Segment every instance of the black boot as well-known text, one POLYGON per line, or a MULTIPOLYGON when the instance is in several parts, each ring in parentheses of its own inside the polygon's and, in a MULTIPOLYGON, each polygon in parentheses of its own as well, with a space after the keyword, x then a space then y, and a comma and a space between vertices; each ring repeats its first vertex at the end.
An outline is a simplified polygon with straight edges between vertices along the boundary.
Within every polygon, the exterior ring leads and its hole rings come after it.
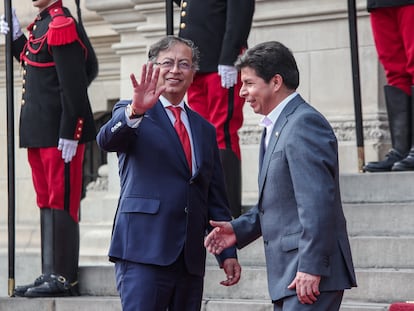
POLYGON ((394 163, 404 159, 407 155, 411 145, 411 97, 398 88, 387 85, 384 88, 391 138, 392 148, 386 156, 384 160, 376 162, 370 162, 364 166, 364 170, 370 172, 380 172, 391 171, 394 163))
POLYGON ((406 157, 402 160, 395 163, 394 164, 392 167, 392 171, 413 171, 414 169, 414 147, 412 147, 407 157, 406 157))
POLYGON ((395 163, 392 168, 392 171, 410 171, 414 170, 414 86, 411 87, 412 92, 411 101, 411 148, 408 155, 402 160, 395 163))
POLYGON ((34 282, 26 285, 17 286, 14 290, 14 296, 23 297, 25 296, 26 291, 30 288, 38 286, 47 281, 49 281, 50 277, 50 275, 41 274, 38 278, 36 278, 34 282))
POLYGON ((16 287, 14 291, 14 296, 25 296, 26 291, 30 288, 38 286, 50 280, 50 274, 54 271, 52 270, 53 262, 53 246, 53 221, 52 210, 48 208, 40 208, 40 218, 41 240, 41 253, 42 273, 33 283, 16 287))
POLYGON ((75 296, 79 296, 78 283, 78 270, 79 248, 79 224, 73 220, 69 213, 63 210, 49 209, 51 225, 48 228, 49 239, 44 239, 50 244, 42 243, 42 249, 45 248, 42 252, 46 258, 42 258, 42 264, 47 271, 48 279, 39 285, 29 288, 25 293, 24 297, 52 297, 75 296))
POLYGON ((241 215, 241 163, 235 153, 230 149, 220 149, 220 156, 222 164, 225 182, 227 194, 228 199, 232 216, 235 218, 241 215))

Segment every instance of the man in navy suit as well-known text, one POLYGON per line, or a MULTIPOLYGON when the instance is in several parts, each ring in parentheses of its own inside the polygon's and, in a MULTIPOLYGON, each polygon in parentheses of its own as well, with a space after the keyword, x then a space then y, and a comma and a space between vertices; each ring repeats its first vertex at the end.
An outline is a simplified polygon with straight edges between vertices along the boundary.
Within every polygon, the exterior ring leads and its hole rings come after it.
MULTIPOLYGON (((115 262, 116 283, 124 311, 153 311, 157 310, 184 311, 200 310, 202 297, 206 252, 203 243, 206 232, 211 230, 209 219, 231 220, 225 189, 224 181, 214 127, 185 104, 184 97, 197 69, 199 56, 197 49, 191 41, 168 35, 150 47, 148 64, 143 65, 139 83, 132 73, 133 100, 119 102, 114 106, 112 118, 99 131, 97 141, 100 147, 109 152, 118 152, 121 193, 115 218, 112 239, 109 252, 110 259, 115 262), (187 156, 174 125, 180 122, 179 118, 184 125, 189 141, 187 156), (179 108, 178 117, 171 110, 179 108)), ((228 278, 220 283, 226 286, 234 285, 239 281, 241 269, 236 258, 236 248, 231 248, 216 257, 228 278)))
POLYGON ((236 245, 240 248, 263 236, 270 296, 274 304, 274 311, 330 311, 339 310, 344 290, 356 286, 356 281, 346 226, 346 222, 342 208, 339 185, 338 158, 337 141, 333 131, 327 120, 304 100, 296 91, 299 84, 299 74, 295 59, 289 49, 278 42, 266 42, 247 50, 246 54, 238 61, 237 66, 241 71, 243 85, 240 92, 256 113, 264 115, 261 124, 265 129, 261 145, 259 172, 259 193, 257 205, 245 214, 230 222, 210 222, 215 228, 206 239, 205 244, 209 251, 215 254, 230 246, 236 245))

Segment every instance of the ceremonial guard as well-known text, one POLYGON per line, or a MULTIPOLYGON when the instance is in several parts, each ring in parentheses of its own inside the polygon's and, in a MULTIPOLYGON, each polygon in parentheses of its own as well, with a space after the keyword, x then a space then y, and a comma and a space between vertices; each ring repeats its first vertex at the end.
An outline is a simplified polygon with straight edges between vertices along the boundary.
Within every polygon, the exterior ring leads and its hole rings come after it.
MULTIPOLYGON (((13 54, 21 63, 23 76, 20 121, 20 147, 27 148, 38 205, 40 209, 42 274, 31 284, 16 287, 15 296, 36 297, 69 296, 78 295, 79 225, 79 214, 82 186, 82 164, 84 156, 85 143, 95 139, 96 132, 87 90, 88 86, 97 74, 97 66, 96 57, 81 23, 77 23, 67 8, 63 7, 62 0, 34 0, 32 5, 39 9, 39 13, 28 27, 28 39, 22 32, 16 16, 13 12, 13 54)), ((7 33, 7 24, 3 19, 1 33, 7 33)))
POLYGON ((392 147, 382 160, 369 162, 364 168, 367 172, 402 171, 414 171, 414 165, 414 42, 414 0, 367 0, 367 9, 370 14, 370 19, 372 31, 378 58, 384 69, 387 83, 384 87, 384 92, 392 147))

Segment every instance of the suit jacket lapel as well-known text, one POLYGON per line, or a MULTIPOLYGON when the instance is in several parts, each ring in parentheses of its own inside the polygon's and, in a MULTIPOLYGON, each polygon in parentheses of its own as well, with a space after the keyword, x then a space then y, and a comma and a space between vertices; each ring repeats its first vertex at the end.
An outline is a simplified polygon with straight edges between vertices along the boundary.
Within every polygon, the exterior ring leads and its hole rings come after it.
POLYGON ((181 163, 187 167, 188 166, 186 160, 185 154, 180 140, 173 125, 172 124, 166 112, 164 107, 159 100, 148 115, 149 118, 154 120, 154 122, 164 130, 167 134, 171 143, 176 151, 181 163))
POLYGON ((277 120, 273 128, 269 142, 269 144, 264 155, 261 167, 258 168, 260 169, 259 176, 259 195, 261 195, 264 183, 266 179, 268 169, 270 162, 271 156, 275 148, 283 129, 288 121, 289 117, 304 100, 298 95, 291 100, 283 110, 277 120))
POLYGON ((193 144, 193 152, 192 156, 195 157, 196 166, 194 169, 194 176, 196 175, 199 167, 199 163, 202 163, 200 158, 202 153, 201 154, 202 147, 200 144, 202 143, 202 139, 199 139, 200 135, 201 132, 202 134, 202 128, 200 123, 196 121, 193 111, 185 105, 185 109, 187 113, 188 118, 191 130, 191 136, 193 144))
POLYGON ((261 138, 259 154, 259 172, 260 172, 262 167, 263 161, 265 150, 265 143, 266 131, 266 127, 264 127, 261 138))

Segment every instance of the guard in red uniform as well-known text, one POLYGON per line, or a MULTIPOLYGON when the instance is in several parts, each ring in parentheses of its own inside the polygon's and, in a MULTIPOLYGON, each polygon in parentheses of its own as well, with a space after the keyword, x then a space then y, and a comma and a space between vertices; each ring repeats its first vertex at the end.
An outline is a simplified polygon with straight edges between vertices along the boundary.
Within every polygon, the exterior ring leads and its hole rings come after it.
POLYGON ((192 84, 188 90, 188 102, 191 108, 195 110, 215 126, 217 133, 217 140, 224 172, 227 192, 230 206, 233 217, 238 217, 241 213, 241 158, 238 131, 241 127, 243 122, 243 107, 244 101, 239 95, 241 84, 238 72, 234 65, 238 57, 247 47, 247 40, 250 32, 255 5, 255 0, 174 0, 181 8, 181 19, 179 27, 179 36, 193 41, 200 51, 200 62, 199 69, 192 84))
POLYGON ((364 167, 367 172, 395 171, 407 171, 414 170, 414 102, 413 98, 414 90, 414 37, 413 33, 414 25, 414 0, 367 0, 367 6, 370 16, 373 35, 379 59, 385 70, 388 85, 384 86, 386 104, 392 147, 384 160, 376 162, 370 162, 364 167))
MULTIPOLYGON (((32 284, 16 287, 15 296, 42 297, 78 295, 79 221, 79 213, 82 185, 82 164, 84 155, 85 143, 95 139, 96 131, 86 88, 97 74, 97 64, 94 52, 81 24, 77 23, 68 10, 62 6, 62 0, 35 0, 32 4, 40 10, 33 23, 28 26, 28 38, 22 33, 17 17, 13 13, 13 52, 15 57, 20 60, 22 66, 23 82, 20 121, 20 147, 27 148, 34 186, 41 217, 41 240, 42 274, 32 284)), ((2 33, 6 25, 2 20, 2 33)))

